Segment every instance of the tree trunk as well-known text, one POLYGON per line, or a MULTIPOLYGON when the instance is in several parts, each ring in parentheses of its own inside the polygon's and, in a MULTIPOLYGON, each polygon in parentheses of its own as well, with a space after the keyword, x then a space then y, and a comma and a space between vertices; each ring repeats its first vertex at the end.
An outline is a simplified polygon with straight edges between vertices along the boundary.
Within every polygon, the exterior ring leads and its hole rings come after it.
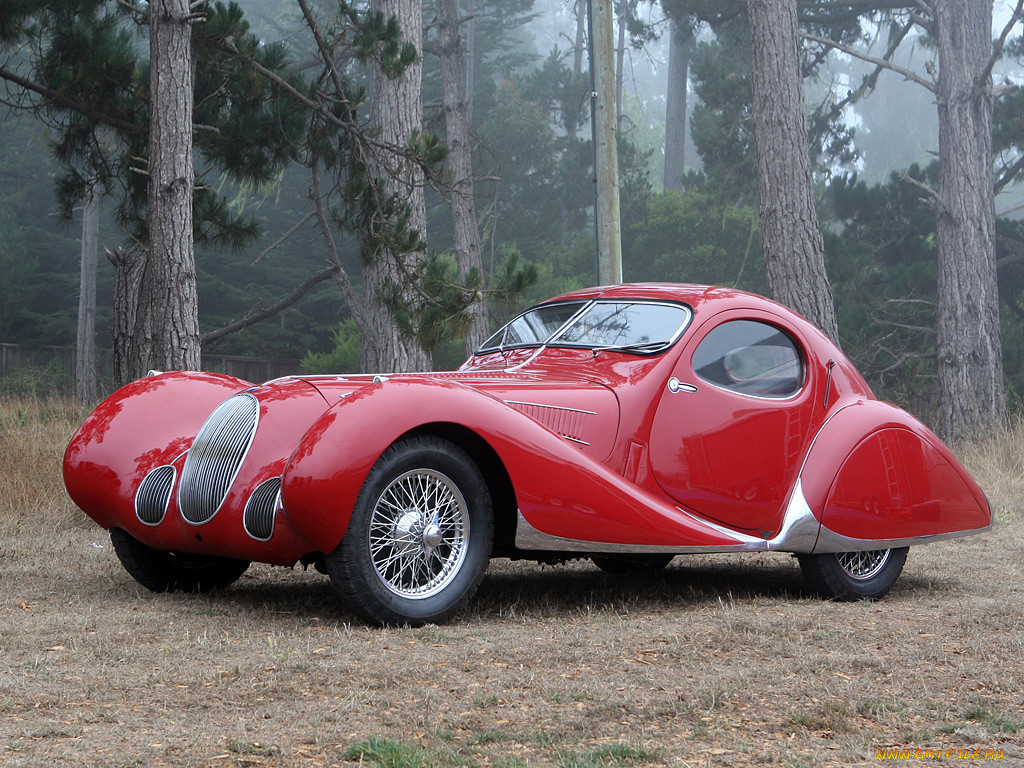
POLYGON ((76 401, 83 406, 96 404, 97 396, 97 377, 95 343, 96 287, 98 260, 99 199, 94 185, 90 185, 84 202, 82 228, 80 288, 76 346, 76 401))
MULTIPOLYGON (((474 269, 483 278, 481 244, 475 207, 470 134, 465 90, 465 60, 459 33, 459 0, 437 0, 438 39, 443 91, 445 126, 448 149, 448 167, 451 173, 451 205, 453 218, 455 253, 460 275, 464 277, 474 269)), ((467 309, 471 319, 465 342, 467 356, 476 350, 490 334, 486 306, 481 299, 467 309)))
POLYGON ((615 82, 616 124, 617 130, 620 134, 623 116, 623 108, 622 104, 623 98, 624 76, 625 35, 628 9, 623 1, 619 6, 620 11, 617 20, 617 39, 615 57, 616 61, 615 82))
POLYGON ((576 0, 576 25, 574 46, 573 67, 573 73, 574 77, 580 76, 582 72, 582 64, 585 45, 585 34, 587 15, 589 11, 589 4, 588 0, 576 0))
POLYGON ((748 9, 751 31, 751 50, 754 129, 758 167, 759 208, 764 255, 769 286, 774 298, 802 314, 817 325, 832 339, 839 341, 833 299, 824 266, 823 241, 815 209, 797 40, 797 0, 749 0, 748 9))
POLYGON ((195 261, 193 247, 192 208, 194 177, 192 157, 192 127, 194 68, 188 0, 153 0, 150 5, 150 67, 151 87, 148 180, 148 248, 131 247, 114 260, 118 267, 115 331, 115 370, 119 385, 144 375, 150 370, 199 369, 200 351, 195 261))
POLYGON ((475 81, 475 0, 467 0, 467 18, 465 22, 466 35, 465 54, 465 80, 464 91, 466 122, 471 128, 473 123, 473 104, 475 81))
POLYGON ((995 251, 993 174, 991 150, 993 97, 991 75, 981 81, 991 55, 992 0, 937 0, 934 4, 940 68, 937 90, 939 125, 940 181, 937 217, 938 270, 937 316, 937 352, 940 399, 936 428, 945 439, 955 441, 989 435, 1004 423, 1005 412, 995 251))
POLYGON ((682 181, 685 173, 685 159, 687 124, 688 68, 693 39, 693 34, 688 24, 672 18, 670 27, 667 97, 665 131, 665 163, 663 179, 663 187, 667 191, 683 189, 682 181))
POLYGON ((114 380, 119 387, 145 374, 136 371, 129 362, 135 358, 135 331, 139 305, 140 285, 143 271, 147 260, 144 246, 134 243, 107 254, 115 269, 115 279, 113 303, 113 348, 114 380))
MULTIPOLYGON (((399 258, 408 268, 413 268, 424 259, 424 253, 394 254, 386 247, 371 255, 364 269, 364 289, 368 323, 375 328, 369 339, 364 333, 360 351, 360 370, 364 372, 426 371, 431 369, 431 357, 414 338, 404 337, 386 299, 389 288, 395 285, 409 293, 409 286, 403 286, 399 258)), ((371 67, 369 89, 372 124, 380 128, 380 140, 398 146, 408 146, 414 130, 420 129, 422 108, 421 97, 422 62, 419 57, 399 77, 389 78, 376 63, 371 67)), ((381 180, 388 191, 406 200, 410 210, 408 226, 424 237, 426 229, 426 220, 423 175, 417 166, 402 157, 394 156, 395 175, 383 168, 371 169, 372 175, 381 180)), ((422 5, 420 0, 372 0, 370 8, 396 18, 404 41, 411 42, 418 52, 422 51, 422 5)), ((411 293, 402 298, 413 301, 411 293)))

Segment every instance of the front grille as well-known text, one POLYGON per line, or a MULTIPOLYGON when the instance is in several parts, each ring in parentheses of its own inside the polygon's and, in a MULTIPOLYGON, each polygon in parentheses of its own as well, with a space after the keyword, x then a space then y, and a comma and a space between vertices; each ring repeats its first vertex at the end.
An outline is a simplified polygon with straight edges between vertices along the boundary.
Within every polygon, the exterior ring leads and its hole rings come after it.
POLYGON ((256 431, 259 413, 259 403, 252 394, 243 393, 231 397, 218 406, 203 425, 187 455, 178 494, 178 505, 184 519, 194 524, 206 523, 215 515, 226 498, 256 431))
POLYGON ((157 525, 162 522, 166 514, 176 473, 175 467, 168 465, 163 465, 154 469, 144 478, 137 491, 135 499, 135 509, 138 520, 147 525, 157 525))
POLYGON ((281 485, 281 478, 277 477, 262 482, 251 495, 245 507, 243 518, 243 526, 248 535, 257 540, 266 541, 272 537, 274 528, 275 516, 281 485))

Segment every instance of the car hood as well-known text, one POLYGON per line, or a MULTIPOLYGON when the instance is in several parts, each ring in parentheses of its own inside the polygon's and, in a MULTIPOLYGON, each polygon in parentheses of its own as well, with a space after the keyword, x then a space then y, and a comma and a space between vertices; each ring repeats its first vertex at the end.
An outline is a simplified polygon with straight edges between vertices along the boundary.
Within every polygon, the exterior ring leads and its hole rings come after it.
MULTIPOLYGON (((618 400, 613 390, 604 384, 581 378, 542 376, 526 372, 506 371, 463 371, 414 374, 326 376, 304 376, 300 378, 317 389, 330 405, 356 391, 395 379, 411 379, 455 383, 491 396, 539 422, 599 460, 603 460, 611 453, 618 432, 620 413, 618 400)), ((425 421, 429 421, 429 403, 421 403, 425 421)))

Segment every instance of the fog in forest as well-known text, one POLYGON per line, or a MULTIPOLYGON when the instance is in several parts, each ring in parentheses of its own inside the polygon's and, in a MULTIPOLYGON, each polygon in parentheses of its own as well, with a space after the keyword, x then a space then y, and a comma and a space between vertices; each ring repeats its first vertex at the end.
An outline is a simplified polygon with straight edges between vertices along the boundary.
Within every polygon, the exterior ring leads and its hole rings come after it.
MULTIPOLYGON (((492 308, 492 324, 533 302, 593 282, 593 178, 587 55, 577 58, 578 29, 575 0, 462 0, 462 11, 473 16, 472 31, 463 24, 463 44, 473 46, 472 121, 474 192, 486 284, 511 263, 535 265, 535 279, 511 302, 492 308)), ((757 228, 756 182, 743 95, 749 68, 743 31, 696 22, 690 51, 683 189, 665 195, 664 178, 670 27, 662 3, 632 1, 622 30, 620 143, 624 279, 721 283, 766 293, 757 228)), ((935 95, 897 72, 884 71, 864 94, 844 105, 812 148, 817 201, 844 348, 881 392, 914 407, 930 399, 934 385, 926 362, 894 368, 910 352, 926 352, 934 341, 907 328, 933 325, 929 308, 894 321, 892 301, 930 301, 935 289, 933 218, 901 175, 929 181, 939 147, 935 95)), ((75 345, 81 217, 58 217, 54 186, 60 172, 51 152, 60 126, 16 107, 27 100, 8 82, 0 154, 0 342, 32 349, 75 345)), ((205 242, 197 246, 200 324, 207 333, 277 301, 325 264, 324 243, 308 220, 310 178, 296 163, 262 186, 237 185, 199 154, 196 176, 233 210, 253 216, 261 235, 240 250, 205 242)), ((283 358, 312 371, 352 366, 358 343, 342 296, 328 280, 292 306, 258 325, 224 337, 204 348, 204 354, 283 358)), ((809 121, 854 92, 874 67, 850 55, 832 50, 803 82, 809 121)), ((275 0, 249 0, 240 6, 261 41, 282 41, 297 67, 314 52, 297 6, 275 0)), ((440 78, 431 3, 426 3, 422 124, 443 137, 440 78)), ((1002 272, 1006 374, 1014 387, 1024 351, 1018 300, 1024 279, 1002 272)), ((443 192, 428 190, 426 240, 430 251, 441 254, 453 249, 451 214, 443 192)), ((101 254, 97 287, 97 340, 101 359, 110 352, 114 269, 101 254)), ((993 74, 998 95, 1019 93, 1024 50, 1018 23, 993 74)), ((892 65, 928 77, 936 56, 934 44, 912 32, 892 57, 892 65)), ((127 239, 117 219, 118 191, 115 184, 101 199, 100 246, 113 251, 127 239)), ((1021 185, 1009 183, 995 201, 1001 231, 1010 239, 1020 237, 1021 185)), ((885 19, 863 19, 858 47, 870 56, 883 56, 893 22, 885 19)), ((1013 165, 1022 144, 1020 125, 1005 124, 995 167, 1013 165)), ((443 337, 434 354, 435 368, 456 366, 465 355, 458 338, 443 337)), ((347 269, 359 275, 359 245, 354 237, 338 232, 339 251, 347 269)), ((1013 6, 1004 0, 995 3, 994 37, 1009 17, 1013 6)), ((16 70, 21 53, 11 48, 3 52, 6 65, 16 70)), ((328 15, 331 3, 312 4, 328 15)), ((134 38, 142 52, 146 42, 141 33, 134 38)))

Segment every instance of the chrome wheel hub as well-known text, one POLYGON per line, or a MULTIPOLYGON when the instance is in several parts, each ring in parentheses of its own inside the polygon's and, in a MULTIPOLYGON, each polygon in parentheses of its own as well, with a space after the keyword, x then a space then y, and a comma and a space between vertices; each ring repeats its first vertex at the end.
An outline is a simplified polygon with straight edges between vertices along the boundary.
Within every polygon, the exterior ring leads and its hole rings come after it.
POLYGON ((836 558, 841 568, 850 576, 855 579, 867 579, 876 575, 882 570, 889 558, 891 549, 860 551, 837 553, 836 558))
POLYGON ((402 598, 423 599, 439 593, 457 576, 467 553, 470 522, 467 503, 457 485, 445 475, 435 470, 416 469, 396 477, 383 491, 372 510, 368 540, 370 554, 376 574, 385 588, 402 598))

